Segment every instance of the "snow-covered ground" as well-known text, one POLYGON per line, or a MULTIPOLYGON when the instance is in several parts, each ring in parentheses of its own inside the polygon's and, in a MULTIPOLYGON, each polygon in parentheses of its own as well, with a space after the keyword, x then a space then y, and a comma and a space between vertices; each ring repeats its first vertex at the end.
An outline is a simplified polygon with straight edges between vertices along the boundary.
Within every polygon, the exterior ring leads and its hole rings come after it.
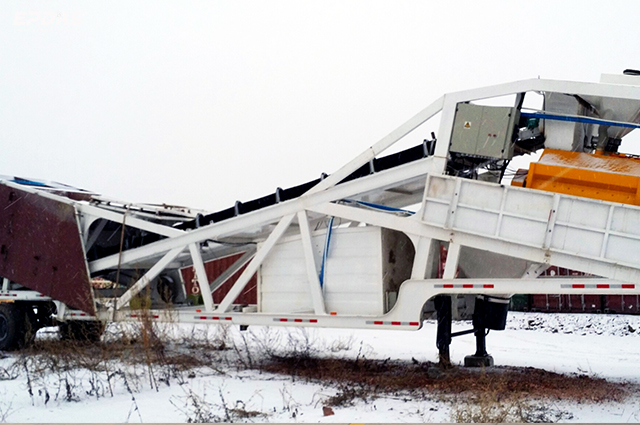
MULTIPOLYGON (((175 379, 168 385, 160 382, 155 389, 148 379, 126 383, 115 379, 109 392, 89 371, 55 372, 48 381, 35 382, 22 371, 17 378, 0 380, 0 418, 8 422, 185 422, 190 418, 226 419, 225 412, 236 422, 451 422, 454 405, 441 397, 393 395, 366 401, 357 401, 351 407, 333 407, 334 415, 323 416, 323 401, 337 393, 336 387, 248 369, 231 367, 227 362, 184 375, 182 385, 175 379), (60 385, 63 377, 74 395, 68 402, 64 395, 68 390, 60 385), (245 418, 238 416, 233 412, 256 412, 260 415, 245 418)), ((529 366, 556 372, 585 374, 617 381, 640 385, 640 316, 519 313, 510 313, 507 329, 501 332, 493 331, 487 337, 488 351, 493 355, 496 365, 529 366)), ((301 333, 299 329, 253 327, 243 334, 233 327, 227 330, 241 348, 246 341, 249 347, 270 340, 285 344, 292 333, 313 344, 320 354, 385 359, 435 361, 437 356, 435 345, 436 324, 430 321, 418 332, 314 329, 301 333)), ((640 422, 640 392, 634 390, 624 401, 595 404, 562 400, 548 401, 548 408, 561 413, 556 419, 572 422, 640 422)), ((452 362, 460 364, 465 356, 476 351, 473 335, 454 338, 451 348, 452 362)), ((0 362, 0 379, 4 370, 10 371, 18 355, 7 355, 0 362)), ((470 328, 470 323, 454 323, 454 331, 470 328)), ((182 331, 193 332, 192 327, 181 326, 182 331)))

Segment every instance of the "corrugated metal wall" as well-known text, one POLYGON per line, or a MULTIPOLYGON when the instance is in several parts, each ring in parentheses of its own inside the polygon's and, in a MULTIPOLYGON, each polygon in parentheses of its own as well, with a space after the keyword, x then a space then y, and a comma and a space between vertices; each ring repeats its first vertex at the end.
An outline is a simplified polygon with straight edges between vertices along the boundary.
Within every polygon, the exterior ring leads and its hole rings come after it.
MULTIPOLYGON (((205 268, 209 281, 212 282, 236 262, 244 253, 239 253, 233 255, 205 262, 205 268)), ((257 304, 257 275, 254 275, 234 303, 237 304, 257 304)), ((199 295, 199 289, 196 282, 195 272, 193 266, 181 269, 182 276, 188 295, 199 295)), ((244 270, 246 265, 239 270, 213 293, 213 297, 214 303, 220 303, 244 270)))
MULTIPOLYGON (((572 295, 544 294, 542 295, 532 295, 522 296, 512 303, 512 310, 517 310, 551 312, 574 312, 597 313, 611 313, 640 314, 640 295, 572 295)), ((562 268, 551 266, 542 276, 584 276, 584 273, 562 268)))

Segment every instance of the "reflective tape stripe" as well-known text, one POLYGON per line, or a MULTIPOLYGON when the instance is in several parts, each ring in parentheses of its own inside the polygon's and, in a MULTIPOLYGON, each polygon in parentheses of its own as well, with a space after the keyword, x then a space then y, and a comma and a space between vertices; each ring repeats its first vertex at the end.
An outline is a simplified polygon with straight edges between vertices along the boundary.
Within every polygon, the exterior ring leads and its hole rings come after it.
POLYGON ((461 288, 462 289, 471 289, 475 288, 482 289, 487 289, 494 288, 494 284, 434 284, 434 288, 453 289, 461 288))
POLYGON ((636 284, 562 284, 560 288, 577 289, 635 289, 636 284))
POLYGON ((274 318, 273 321, 276 322, 284 322, 305 323, 316 323, 319 321, 316 319, 311 319, 291 318, 274 318))
POLYGON ((421 322, 410 322, 390 321, 366 321, 365 323, 368 325, 382 325, 401 326, 419 326, 421 322))
POLYGON ((231 321, 232 317, 211 316, 194 316, 194 319, 199 320, 212 320, 227 321, 231 321))

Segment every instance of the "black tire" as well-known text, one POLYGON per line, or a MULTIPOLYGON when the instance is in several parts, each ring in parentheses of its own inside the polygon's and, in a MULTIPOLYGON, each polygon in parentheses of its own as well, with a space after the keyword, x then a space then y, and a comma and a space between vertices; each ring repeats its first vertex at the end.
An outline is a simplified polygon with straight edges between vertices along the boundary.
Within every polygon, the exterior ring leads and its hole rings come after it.
POLYGON ((59 326, 60 335, 63 340, 67 340, 81 342, 99 342, 104 330, 104 323, 97 321, 69 321, 60 323, 59 326))
POLYGON ((0 350, 4 351, 8 351, 23 347, 26 342, 25 334, 27 327, 27 318, 22 308, 15 304, 2 303, 0 306, 0 350))

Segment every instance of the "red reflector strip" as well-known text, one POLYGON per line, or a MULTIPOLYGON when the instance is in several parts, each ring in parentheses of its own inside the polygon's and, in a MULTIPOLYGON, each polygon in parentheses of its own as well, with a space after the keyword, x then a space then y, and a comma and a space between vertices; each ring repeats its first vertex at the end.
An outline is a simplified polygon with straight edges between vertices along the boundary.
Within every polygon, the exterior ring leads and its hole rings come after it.
MULTIPOLYGON (((215 320, 222 320, 231 321, 232 319, 232 317, 226 317, 214 316, 210 317, 204 316, 194 316, 194 319, 203 320, 208 320, 206 319, 215 320)), ((155 318, 159 318, 160 317, 156 315, 152 316, 155 318)))
POLYGON ((368 325, 374 325, 395 326, 418 326, 421 324, 418 322, 411 322, 389 321, 366 321, 365 323, 368 325))
POLYGON ((487 289, 488 288, 495 288, 494 284, 471 284, 465 283, 467 284, 434 284, 434 288, 454 289, 455 288, 469 289, 478 288, 478 289, 483 288, 487 289))
POLYGON ((292 318, 274 318, 273 321, 276 322, 286 322, 305 323, 318 323, 318 319, 312 319, 292 318))
POLYGON ((569 289, 635 289, 637 285, 633 284, 562 284, 560 288, 569 289))

